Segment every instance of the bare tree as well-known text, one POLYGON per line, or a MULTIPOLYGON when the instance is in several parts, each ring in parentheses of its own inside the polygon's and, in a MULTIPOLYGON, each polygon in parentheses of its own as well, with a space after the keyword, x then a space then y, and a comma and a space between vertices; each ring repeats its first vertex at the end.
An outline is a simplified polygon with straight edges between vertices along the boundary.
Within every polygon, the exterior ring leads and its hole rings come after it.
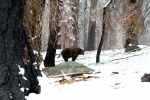
POLYGON ((112 2, 112 0, 111 0, 107 3, 106 4, 103 9, 103 17, 102 24, 103 22, 102 27, 102 34, 100 42, 98 48, 96 56, 96 63, 100 62, 99 61, 100 55, 102 48, 104 40, 105 34, 106 23, 106 19, 107 15, 106 17, 107 9, 107 8, 112 2))
POLYGON ((49 34, 49 38, 47 50, 46 55, 44 61, 44 66, 49 68, 50 67, 56 66, 55 65, 55 57, 57 42, 58 30, 59 32, 58 21, 59 16, 58 14, 59 8, 58 1, 56 0, 50 0, 50 20, 49 24, 50 22, 49 27, 50 29, 49 34))

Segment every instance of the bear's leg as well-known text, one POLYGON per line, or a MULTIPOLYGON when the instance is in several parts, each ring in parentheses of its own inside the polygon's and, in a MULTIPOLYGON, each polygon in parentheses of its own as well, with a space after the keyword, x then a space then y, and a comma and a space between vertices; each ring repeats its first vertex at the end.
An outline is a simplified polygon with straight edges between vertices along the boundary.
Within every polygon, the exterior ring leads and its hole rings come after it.
POLYGON ((68 60, 67 56, 66 58, 65 56, 64 61, 67 62, 68 60))
POLYGON ((73 56, 72 59, 72 61, 75 61, 77 57, 78 56, 73 56))

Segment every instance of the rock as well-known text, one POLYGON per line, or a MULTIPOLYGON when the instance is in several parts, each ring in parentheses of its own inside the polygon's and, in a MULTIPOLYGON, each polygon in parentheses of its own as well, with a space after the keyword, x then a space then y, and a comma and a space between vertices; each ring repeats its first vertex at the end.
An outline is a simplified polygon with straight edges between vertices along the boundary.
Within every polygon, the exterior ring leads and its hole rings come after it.
POLYGON ((72 61, 67 61, 69 62, 65 62, 58 65, 54 67, 49 68, 46 72, 47 72, 48 76, 54 75, 53 76, 55 75, 68 74, 75 73, 73 74, 82 73, 94 72, 94 70, 90 68, 89 68, 84 65, 83 64, 72 61))
POLYGON ((125 50, 125 52, 133 52, 141 50, 140 47, 139 47, 136 45, 128 45, 125 50))
POLYGON ((150 82, 150 74, 145 73, 141 78, 141 82, 150 82))

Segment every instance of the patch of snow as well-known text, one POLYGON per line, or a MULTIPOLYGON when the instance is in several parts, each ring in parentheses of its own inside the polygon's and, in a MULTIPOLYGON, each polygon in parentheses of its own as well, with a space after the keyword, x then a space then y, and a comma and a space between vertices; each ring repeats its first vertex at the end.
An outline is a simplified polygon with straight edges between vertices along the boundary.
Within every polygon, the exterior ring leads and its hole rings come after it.
MULTIPOLYGON (((82 55, 79 56, 76 61, 77 62, 81 63, 93 69, 102 72, 98 74, 99 78, 95 79, 94 78, 84 82, 82 81, 69 84, 60 85, 59 83, 55 83, 53 82, 59 79, 55 79, 49 78, 43 73, 42 72, 42 77, 38 77, 40 85, 41 85, 41 92, 40 94, 36 94, 32 93, 28 96, 26 96, 27 100, 34 100, 32 99, 40 100, 44 98, 45 100, 49 100, 50 99, 55 98, 55 100, 72 100, 70 99, 76 100, 74 99, 81 100, 101 100, 99 99, 106 100, 149 100, 149 96, 150 84, 149 82, 141 82, 141 78, 144 74, 145 73, 150 73, 150 69, 149 65, 150 59, 150 47, 140 45, 141 50, 136 52, 127 53, 126 54, 124 49, 118 50, 102 50, 101 54, 100 61, 99 63, 96 63, 96 50, 94 51, 86 51, 84 56, 82 55), (114 74, 113 72, 118 72, 118 74, 114 74)), ((58 58, 56 56, 55 62, 56 60, 56 65, 60 64, 60 63, 64 62, 63 58, 62 57, 58 58)), ((43 62, 40 67, 44 67, 43 62)), ((56 51, 60 53, 60 50, 56 51)), ((44 52, 43 55, 44 57, 44 52)))
POLYGON ((21 77, 25 80, 27 80, 27 78, 25 77, 21 77))
POLYGON ((18 73, 24 75, 25 71, 24 69, 19 66, 21 65, 18 65, 20 72, 18 73))
POLYGON ((112 0, 110 0, 103 6, 105 7, 109 6, 108 5, 111 1, 112 0))
POLYGON ((37 62, 34 62, 33 65, 37 65, 37 62))
POLYGON ((21 91, 24 92, 24 88, 20 88, 21 91))
POLYGON ((36 36, 31 38, 33 39, 32 40, 36 39, 38 37, 36 36))
POLYGON ((38 52, 34 50, 33 51, 34 54, 38 54, 38 52))

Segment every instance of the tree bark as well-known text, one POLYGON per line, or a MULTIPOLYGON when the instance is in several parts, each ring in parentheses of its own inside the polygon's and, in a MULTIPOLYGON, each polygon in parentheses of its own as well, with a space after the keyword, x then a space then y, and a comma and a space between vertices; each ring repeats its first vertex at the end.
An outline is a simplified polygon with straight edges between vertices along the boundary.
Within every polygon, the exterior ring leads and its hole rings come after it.
POLYGON ((37 78, 38 76, 42 76, 38 66, 39 59, 37 58, 40 58, 38 54, 36 55, 33 51, 32 45, 34 45, 34 43, 32 40, 32 35, 30 38, 27 29, 23 24, 23 20, 26 2, 31 0, 24 1, 26 0, 1 0, 0 7, 0 17, 1 15, 0 24, 0 68, 0 100, 26 100, 25 96, 29 95, 29 93, 40 93, 40 87, 39 82, 37 78))

